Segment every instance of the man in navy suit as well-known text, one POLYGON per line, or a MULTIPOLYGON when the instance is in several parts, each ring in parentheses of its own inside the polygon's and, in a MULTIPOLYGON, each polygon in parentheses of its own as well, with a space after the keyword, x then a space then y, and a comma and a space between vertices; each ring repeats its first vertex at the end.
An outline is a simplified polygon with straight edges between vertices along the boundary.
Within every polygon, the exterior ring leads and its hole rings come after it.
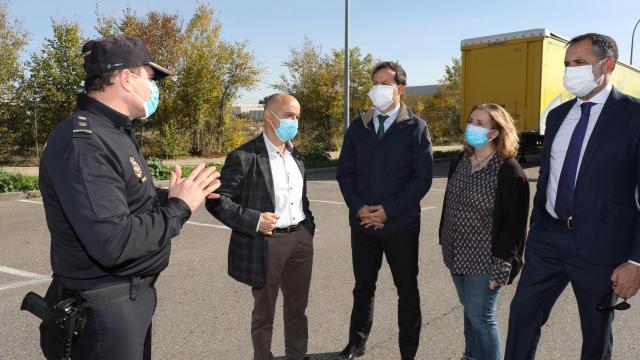
POLYGON ((351 231, 352 262, 355 281, 348 343, 338 357, 342 360, 350 360, 364 355, 367 340, 372 329, 376 284, 383 257, 387 260, 398 295, 398 341, 402 360, 413 360, 418 349, 422 322, 417 275, 419 271, 418 262, 421 206, 420 202, 430 188, 432 181, 432 145, 426 121, 413 114, 400 98, 404 92, 407 80, 406 73, 399 63, 386 61, 377 64, 372 71, 373 86, 368 94, 374 105, 351 122, 345 135, 337 171, 337 179, 343 196, 348 206, 351 231))
POLYGON ((511 308, 505 360, 534 359, 541 331, 555 302, 570 282, 578 303, 583 340, 581 359, 611 359, 613 307, 618 297, 626 300, 636 295, 640 286, 640 220, 636 197, 637 189, 640 185, 640 100, 621 93, 612 87, 610 79, 618 57, 618 49, 614 40, 608 36, 590 33, 576 37, 568 43, 565 58, 564 86, 577 97, 553 109, 548 116, 540 171, 525 255, 525 266, 511 308), (604 308, 597 309, 605 300, 604 308), (610 301, 606 296, 612 291, 610 301))

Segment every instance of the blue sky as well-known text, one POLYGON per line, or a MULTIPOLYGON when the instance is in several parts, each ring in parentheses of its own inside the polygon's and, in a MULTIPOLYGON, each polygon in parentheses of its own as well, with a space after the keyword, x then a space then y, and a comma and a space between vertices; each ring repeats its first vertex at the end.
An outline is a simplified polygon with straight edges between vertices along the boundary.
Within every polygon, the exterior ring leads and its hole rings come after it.
MULTIPOLYGON (((407 70, 409 86, 432 84, 442 77, 444 67, 453 57, 460 57, 460 40, 467 38, 544 27, 568 37, 587 32, 601 32, 614 37, 618 42, 621 60, 628 63, 633 26, 640 17, 640 0, 579 1, 573 0, 508 1, 504 0, 490 1, 461 0, 457 1, 395 0, 351 0, 350 46, 358 47, 377 58, 399 61, 407 70)), ((29 52, 38 50, 46 37, 51 37, 50 18, 79 22, 84 37, 95 37, 96 5, 102 14, 118 16, 128 5, 139 13, 154 10, 178 13, 187 21, 199 3, 212 5, 223 25, 222 36, 227 41, 249 40, 251 49, 267 71, 258 89, 243 94, 239 102, 255 102, 274 91, 271 86, 285 70, 281 65, 288 56, 291 47, 300 47, 307 37, 327 50, 344 46, 344 0, 230 0, 208 1, 182 0, 108 0, 8 0, 10 17, 18 19, 31 37, 29 52)), ((635 63, 640 65, 640 29, 636 32, 635 63)))

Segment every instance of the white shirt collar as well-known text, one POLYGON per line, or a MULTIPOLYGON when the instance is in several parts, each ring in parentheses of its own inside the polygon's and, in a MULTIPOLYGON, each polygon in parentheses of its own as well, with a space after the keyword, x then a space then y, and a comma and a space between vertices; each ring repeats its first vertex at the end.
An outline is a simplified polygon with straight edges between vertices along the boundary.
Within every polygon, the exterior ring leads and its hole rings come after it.
POLYGON ((388 116, 388 118, 384 121, 391 121, 395 120, 399 112, 400 107, 399 103, 395 108, 385 113, 382 112, 376 108, 375 107, 374 114, 374 118, 377 119, 378 115, 382 114, 388 116))
MULTIPOLYGON (((269 153, 278 154, 276 155, 281 156, 281 154, 279 148, 274 144, 272 142, 268 137, 264 131, 263 133, 263 138, 266 145, 266 147, 269 153)), ((286 155, 288 151, 287 147, 285 145, 285 150, 284 154, 286 155)))
MULTIPOLYGON (((609 96, 611 92, 613 87, 612 84, 609 84, 593 97, 586 102, 590 102, 598 104, 602 104, 605 103, 609 96)), ((576 106, 580 106, 581 104, 585 102, 579 98, 577 98, 576 106)))

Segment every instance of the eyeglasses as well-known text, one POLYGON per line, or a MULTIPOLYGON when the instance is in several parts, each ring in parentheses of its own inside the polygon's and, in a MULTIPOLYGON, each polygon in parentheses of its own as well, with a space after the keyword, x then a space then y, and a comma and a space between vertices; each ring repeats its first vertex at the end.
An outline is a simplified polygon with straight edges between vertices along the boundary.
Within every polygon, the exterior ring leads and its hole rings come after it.
POLYGON ((597 308, 598 311, 603 312, 610 312, 616 310, 621 310, 619 311, 627 310, 632 306, 624 300, 623 302, 612 305, 612 301, 614 293, 611 289, 599 302, 597 308))

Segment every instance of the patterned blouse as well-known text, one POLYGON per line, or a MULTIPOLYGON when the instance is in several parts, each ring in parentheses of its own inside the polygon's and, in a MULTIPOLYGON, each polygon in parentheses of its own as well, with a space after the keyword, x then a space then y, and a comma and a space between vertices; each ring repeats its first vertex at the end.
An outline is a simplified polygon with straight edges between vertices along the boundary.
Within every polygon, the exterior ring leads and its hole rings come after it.
POLYGON ((472 166, 469 154, 465 154, 448 183, 446 189, 446 206, 441 240, 444 262, 452 273, 458 275, 474 275, 491 274, 491 280, 495 280, 499 286, 505 285, 508 281, 511 269, 511 263, 492 255, 491 246, 493 232, 494 210, 499 170, 503 162, 502 158, 495 153, 485 167, 472 173, 472 166))

